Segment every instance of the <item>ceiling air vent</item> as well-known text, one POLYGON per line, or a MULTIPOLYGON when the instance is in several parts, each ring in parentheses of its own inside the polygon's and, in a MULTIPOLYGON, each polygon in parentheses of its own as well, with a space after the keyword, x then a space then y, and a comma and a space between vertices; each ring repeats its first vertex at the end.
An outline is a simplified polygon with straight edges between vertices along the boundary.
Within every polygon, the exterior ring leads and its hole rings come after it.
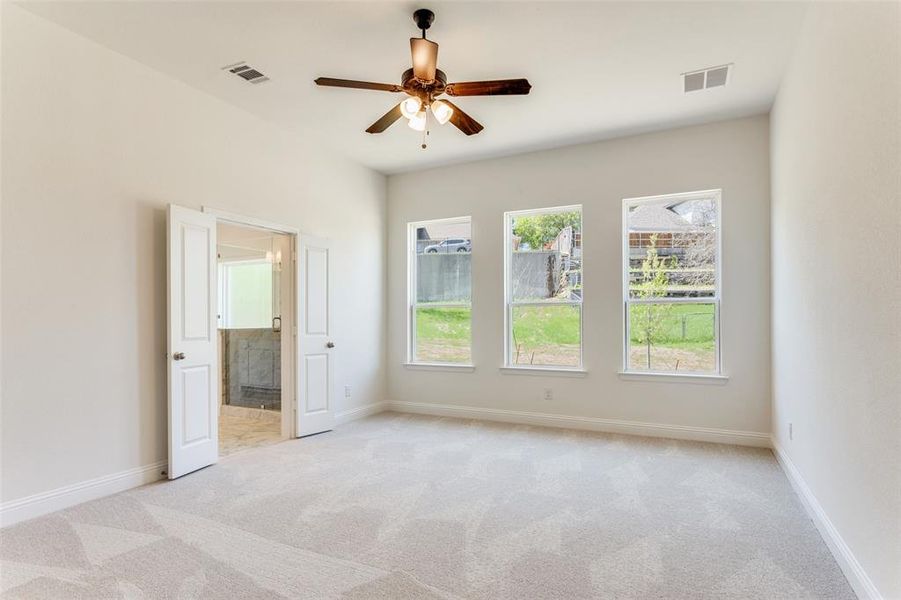
POLYGON ((261 83, 270 80, 267 76, 258 70, 250 66, 244 62, 243 62, 225 66, 222 69, 239 77, 253 84, 261 83))
POLYGON ((685 93, 717 87, 725 86, 728 81, 732 65, 728 64, 708 68, 682 74, 685 93))

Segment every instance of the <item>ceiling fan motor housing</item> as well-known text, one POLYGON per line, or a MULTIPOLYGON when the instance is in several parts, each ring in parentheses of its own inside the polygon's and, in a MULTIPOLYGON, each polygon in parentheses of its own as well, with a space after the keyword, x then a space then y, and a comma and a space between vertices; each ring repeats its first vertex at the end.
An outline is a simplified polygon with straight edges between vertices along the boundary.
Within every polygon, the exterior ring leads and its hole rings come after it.
POLYGON ((416 78, 412 69, 407 69, 404 73, 401 79, 401 84, 405 92, 409 95, 420 98, 424 104, 428 104, 437 96, 445 92, 446 85, 446 76, 444 72, 439 69, 436 72, 435 79, 429 82, 425 82, 416 78))

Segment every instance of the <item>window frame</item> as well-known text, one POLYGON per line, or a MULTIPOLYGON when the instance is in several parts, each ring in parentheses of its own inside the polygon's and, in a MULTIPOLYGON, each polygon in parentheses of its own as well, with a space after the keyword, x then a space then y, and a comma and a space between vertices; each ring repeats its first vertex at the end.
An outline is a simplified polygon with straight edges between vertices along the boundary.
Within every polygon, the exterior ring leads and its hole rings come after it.
POLYGON ((564 301, 556 300, 540 302, 516 302, 513 298, 512 273, 512 235, 513 219, 520 216, 538 215, 579 210, 582 219, 581 238, 583 260, 585 255, 584 240, 584 212, 582 204, 567 205, 510 211, 505 211, 503 220, 504 274, 504 352, 502 372, 512 372, 561 371, 579 373, 584 372, 584 286, 585 272, 582 268, 582 294, 579 301, 564 301), (521 306, 549 306, 577 305, 579 309, 579 366, 517 364, 512 361, 515 348, 513 341, 513 308, 521 306))
MULTIPOLYGON (((468 303, 429 303, 428 308, 463 308, 468 307, 470 311, 470 358, 468 363, 429 362, 416 360, 416 315, 419 305, 417 296, 416 239, 416 232, 419 228, 435 224, 447 224, 468 222, 470 226, 470 248, 473 244, 473 225, 471 216, 454 217, 407 222, 407 229, 407 339, 406 366, 427 368, 472 370, 474 366, 472 341, 472 309, 473 303, 472 266, 470 276, 470 298, 468 303)), ((472 249, 468 252, 472 257, 472 249)))
POLYGON ((701 378, 705 377, 716 378, 724 377, 722 353, 722 270, 723 263, 722 240, 722 189, 717 189, 623 199, 621 232, 622 238, 622 255, 621 268, 623 303, 623 325, 622 374, 630 376, 678 376, 701 378), (713 296, 673 298, 634 299, 630 297, 629 232, 629 208, 636 206, 654 204, 687 202, 692 200, 713 200, 716 207, 716 218, 715 222, 716 240, 715 283, 713 296), (710 304, 714 305, 715 371, 681 371, 637 370, 629 368, 629 354, 631 342, 630 319, 630 307, 634 304, 710 304))

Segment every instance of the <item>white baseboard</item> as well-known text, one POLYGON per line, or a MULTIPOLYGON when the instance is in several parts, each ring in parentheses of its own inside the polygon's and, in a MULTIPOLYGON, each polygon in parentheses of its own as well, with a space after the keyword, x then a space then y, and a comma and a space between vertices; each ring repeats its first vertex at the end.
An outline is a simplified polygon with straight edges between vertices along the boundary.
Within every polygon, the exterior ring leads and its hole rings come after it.
POLYGON ((385 402, 378 402, 342 411, 335 414, 335 424, 338 425, 385 411, 387 407, 385 402))
POLYGON ((103 497, 156 481, 164 477, 161 472, 166 469, 168 462, 164 460, 143 466, 81 482, 0 504, 0 527, 4 527, 70 507, 88 501, 103 497))
POLYGON ((690 440, 758 447, 770 447, 770 433, 764 433, 652 423, 590 417, 585 417, 489 408, 397 401, 388 401, 386 409, 400 412, 488 420, 534 425, 646 436, 690 440))
MULTIPOLYGON (((163 460, 155 463, 59 488, 53 490, 0 504, 0 527, 5 527, 67 508, 88 501, 100 498, 153 482, 165 477, 160 473, 167 468, 167 461, 163 460)), ((350 409, 336 414, 335 419, 337 425, 384 411, 386 407, 384 401, 350 409)))
POLYGON ((805 508, 856 594, 863 600, 881 600, 883 597, 856 558, 803 478, 800 472, 773 436, 771 443, 775 455, 778 461, 805 508))

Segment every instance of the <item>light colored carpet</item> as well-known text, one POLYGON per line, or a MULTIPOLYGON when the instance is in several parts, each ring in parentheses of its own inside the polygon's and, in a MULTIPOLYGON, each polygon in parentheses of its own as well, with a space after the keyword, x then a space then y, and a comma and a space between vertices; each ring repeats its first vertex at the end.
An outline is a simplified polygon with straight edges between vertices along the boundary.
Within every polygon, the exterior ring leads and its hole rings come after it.
POLYGON ((362 599, 450 598, 637 598, 683 599, 700 598, 854 598, 853 593, 768 450, 385 413, 342 426, 338 431, 241 452, 214 466, 172 482, 161 482, 28 522, 0 531, 3 596, 11 598, 339 598, 362 599))

